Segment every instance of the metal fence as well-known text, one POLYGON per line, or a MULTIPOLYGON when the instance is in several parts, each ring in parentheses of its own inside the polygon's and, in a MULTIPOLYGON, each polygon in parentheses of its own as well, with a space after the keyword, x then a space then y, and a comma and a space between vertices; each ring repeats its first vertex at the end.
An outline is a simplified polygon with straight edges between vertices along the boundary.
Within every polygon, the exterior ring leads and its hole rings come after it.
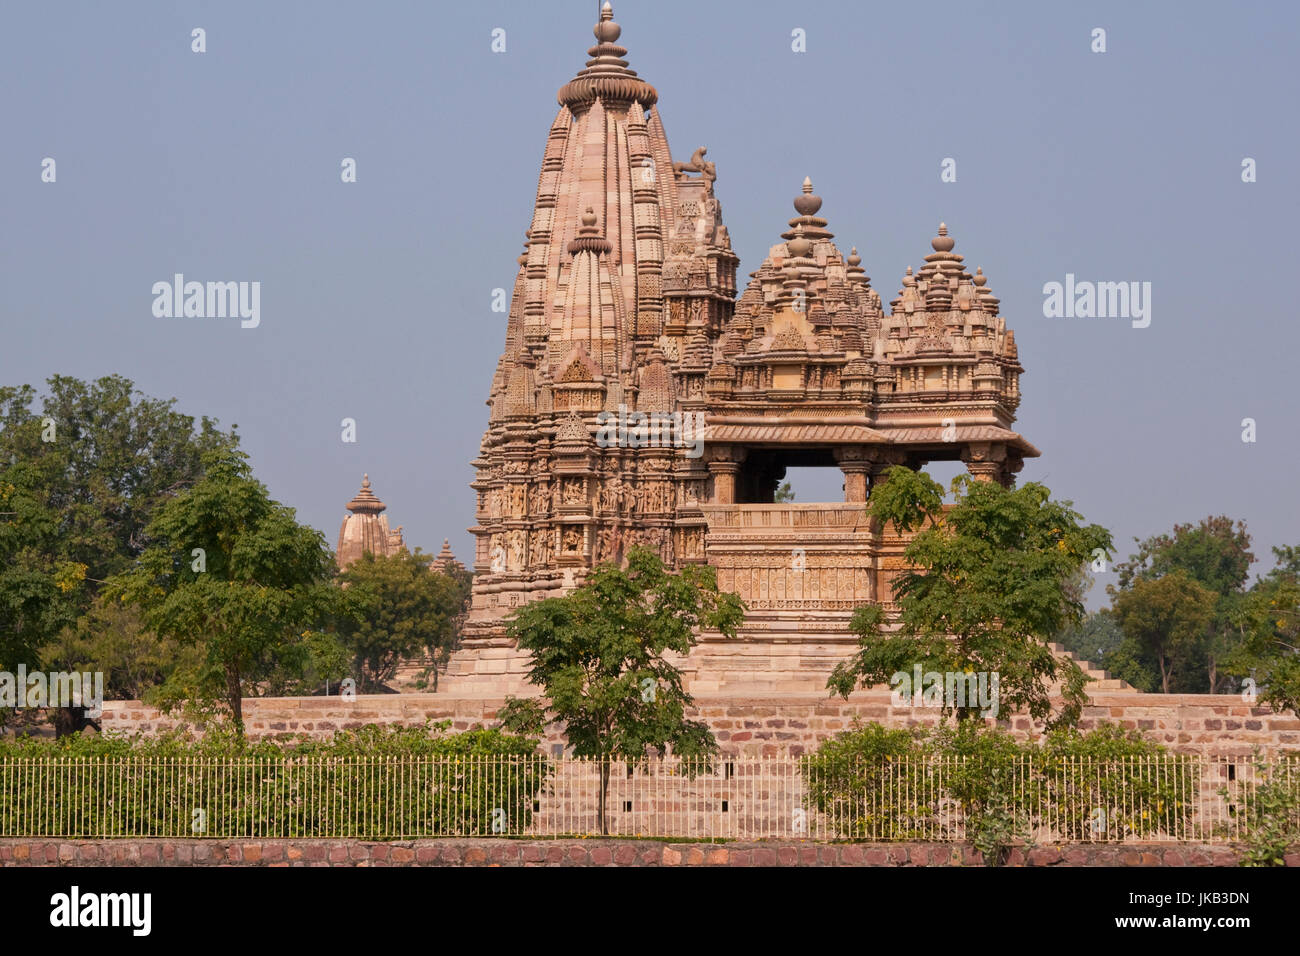
MULTIPOLYGON (((1230 842, 1242 838, 1254 819, 1262 787, 1300 789, 1300 760, 1292 756, 1258 766, 1251 758, 1165 755, 1127 758, 1020 758, 994 766, 958 757, 898 757, 879 760, 724 756, 707 761, 670 758, 610 764, 604 827, 610 836, 715 840, 787 839, 899 841, 963 841, 992 820, 1035 842, 1230 842)), ((172 757, 0 758, 0 837, 151 837, 404 839, 449 836, 551 837, 599 834, 600 764, 590 759, 542 756, 383 756, 315 757, 172 757)))

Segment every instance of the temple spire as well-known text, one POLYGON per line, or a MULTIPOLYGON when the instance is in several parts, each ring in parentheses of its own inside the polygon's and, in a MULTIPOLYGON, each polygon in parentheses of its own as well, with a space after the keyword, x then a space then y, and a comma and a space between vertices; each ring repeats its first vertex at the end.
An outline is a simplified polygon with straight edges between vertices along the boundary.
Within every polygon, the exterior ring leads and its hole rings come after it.
POLYGON ((598 98, 610 103, 630 104, 637 101, 645 109, 657 103, 657 91, 650 84, 639 78, 636 72, 628 68, 627 49, 615 43, 621 35, 621 27, 613 20, 612 6, 607 2, 601 9, 600 18, 593 31, 598 43, 587 51, 591 58, 577 76, 558 91, 556 101, 576 113, 590 107, 598 98))

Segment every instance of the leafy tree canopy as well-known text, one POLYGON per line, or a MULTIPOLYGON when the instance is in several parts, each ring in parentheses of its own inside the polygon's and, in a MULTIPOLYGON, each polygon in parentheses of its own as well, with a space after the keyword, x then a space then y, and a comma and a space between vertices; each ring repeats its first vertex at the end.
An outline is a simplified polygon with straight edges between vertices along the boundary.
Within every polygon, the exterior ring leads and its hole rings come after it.
MULTIPOLYGON (((1045 485, 1030 483, 1014 490, 959 475, 952 484, 955 503, 945 510, 942 487, 926 475, 896 465, 872 491, 867 514, 906 533, 915 532, 904 552, 909 567, 894 580, 894 596, 900 611, 896 629, 887 628, 884 610, 872 604, 858 609, 851 625, 861 639, 857 657, 835 669, 827 686, 846 697, 856 687, 886 683, 895 672, 911 672, 918 663, 924 671, 998 673, 1001 712, 1024 710, 1039 720, 1050 717, 1052 684, 1061 683, 1062 712, 1050 723, 1073 723, 1082 710, 1086 677, 1074 662, 1057 659, 1046 643, 1065 626, 1082 620, 1083 610, 1075 583, 1080 567, 1113 546, 1109 532, 1096 524, 1084 525, 1070 502, 1054 501, 1045 485)), ((956 707, 958 720, 976 715, 978 706, 956 707)))
POLYGON ((313 654, 311 639, 337 605, 337 590, 329 587, 334 565, 321 533, 297 523, 294 510, 271 500, 264 485, 254 479, 243 452, 223 450, 204 455, 204 477, 164 505, 146 530, 150 542, 135 567, 111 581, 110 594, 142 608, 146 624, 161 636, 186 643, 201 642, 206 651, 202 668, 188 675, 185 695, 224 702, 238 729, 242 729, 241 697, 271 687, 277 691, 302 673, 313 654))

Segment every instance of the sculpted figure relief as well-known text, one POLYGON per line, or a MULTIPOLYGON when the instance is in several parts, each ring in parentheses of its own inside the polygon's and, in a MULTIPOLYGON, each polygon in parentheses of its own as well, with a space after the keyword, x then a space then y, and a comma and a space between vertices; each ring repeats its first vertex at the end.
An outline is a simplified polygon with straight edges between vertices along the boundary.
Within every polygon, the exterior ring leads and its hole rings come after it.
POLYGON ((550 543, 551 533, 548 528, 534 532, 532 539, 531 565, 538 568, 545 567, 551 559, 551 547, 550 543))

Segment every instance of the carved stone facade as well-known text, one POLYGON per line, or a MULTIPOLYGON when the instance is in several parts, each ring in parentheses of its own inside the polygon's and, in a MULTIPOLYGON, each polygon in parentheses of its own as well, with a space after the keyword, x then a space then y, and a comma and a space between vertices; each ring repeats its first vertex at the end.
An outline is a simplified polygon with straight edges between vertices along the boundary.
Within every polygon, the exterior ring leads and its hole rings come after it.
POLYGON ((849 642, 847 616, 863 601, 889 602, 902 540, 868 523, 861 504, 890 465, 963 460, 974 477, 1008 483, 1036 449, 1013 430, 1021 372, 1015 342, 981 270, 970 274, 943 224, 916 274, 909 268, 887 314, 855 250, 842 256, 808 179, 794 202, 796 214, 737 299, 735 257, 714 190, 718 173, 701 146, 688 162, 673 163, 652 87, 629 68, 609 4, 604 5, 586 67, 558 92, 559 109, 545 146, 535 208, 515 282, 500 359, 489 392, 489 424, 476 461, 475 581, 461 670, 499 673, 505 618, 524 602, 567 593, 596 562, 620 561, 633 544, 654 548, 670 566, 707 562, 718 567, 721 586, 739 592, 751 609, 743 636, 756 649, 767 639, 849 642), (837 467, 844 474, 844 503, 778 506, 772 496, 789 466, 837 467))

